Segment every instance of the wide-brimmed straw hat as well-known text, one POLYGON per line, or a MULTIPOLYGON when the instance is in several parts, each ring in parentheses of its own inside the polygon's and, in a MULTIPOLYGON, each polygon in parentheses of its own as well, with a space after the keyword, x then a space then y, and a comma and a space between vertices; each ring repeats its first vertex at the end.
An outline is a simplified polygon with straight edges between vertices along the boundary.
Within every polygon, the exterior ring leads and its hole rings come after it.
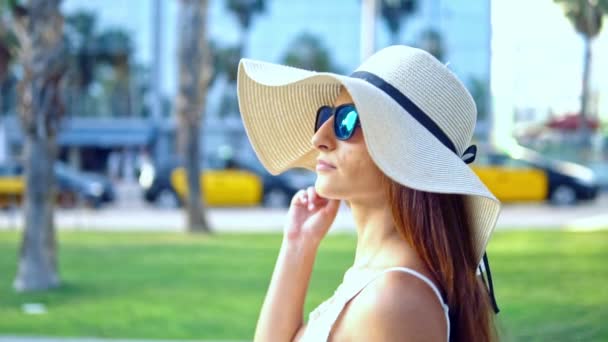
POLYGON ((312 144, 317 109, 323 105, 332 105, 342 86, 348 91, 358 111, 361 127, 370 156, 384 174, 393 180, 407 187, 428 192, 465 195, 468 215, 471 222, 475 255, 481 260, 500 211, 500 203, 466 163, 474 159, 475 149, 470 146, 477 115, 474 101, 464 86, 450 70, 430 54, 422 50, 406 46, 391 46, 381 50, 370 57, 350 76, 312 71, 247 59, 241 60, 238 71, 238 96, 240 109, 247 134, 260 161, 271 174, 278 174, 288 169, 299 167, 314 170, 318 151, 312 144))

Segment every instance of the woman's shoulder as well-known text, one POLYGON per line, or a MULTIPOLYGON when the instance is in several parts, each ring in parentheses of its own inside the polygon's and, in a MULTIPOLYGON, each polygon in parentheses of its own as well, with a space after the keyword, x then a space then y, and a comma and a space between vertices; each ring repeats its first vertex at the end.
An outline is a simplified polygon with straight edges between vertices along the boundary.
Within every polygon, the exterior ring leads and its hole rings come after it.
POLYGON ((444 341, 447 333, 446 320, 443 308, 432 288, 422 280, 406 272, 393 271, 384 273, 368 285, 348 303, 335 327, 336 335, 349 336, 357 340, 368 340, 381 341, 388 340, 429 341, 444 341))

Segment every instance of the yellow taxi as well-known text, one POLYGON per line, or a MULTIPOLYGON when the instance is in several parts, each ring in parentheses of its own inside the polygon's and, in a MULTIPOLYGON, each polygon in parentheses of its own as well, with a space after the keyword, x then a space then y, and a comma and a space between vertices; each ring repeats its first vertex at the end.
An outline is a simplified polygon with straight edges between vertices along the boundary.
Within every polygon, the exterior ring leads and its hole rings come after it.
POLYGON ((486 158, 479 158, 479 154, 477 159, 483 159, 476 162, 471 166, 473 170, 483 182, 498 199, 504 202, 525 201, 544 201, 548 195, 548 178, 545 172, 542 170, 506 156, 503 158, 499 155, 491 155, 486 158))
POLYGON ((25 190, 25 184, 22 176, 16 165, 0 165, 0 209, 19 204, 25 190))
MULTIPOLYGON (((210 206, 255 206, 261 204, 263 189, 262 182, 259 176, 249 171, 234 169, 226 169, 222 170, 204 170, 200 176, 200 181, 203 192, 203 202, 210 206)), ((171 175, 171 183, 176 193, 182 202, 186 199, 188 192, 187 179, 185 169, 180 167, 174 170, 171 175)))
MULTIPOLYGON (((210 206, 257 206, 261 204, 263 196, 263 182, 260 176, 251 171, 224 167, 218 163, 212 162, 207 162, 202 169, 200 176, 201 190, 203 203, 210 206)), ((168 208, 180 207, 185 201, 188 193, 187 178, 183 164, 177 160, 171 160, 159 165, 148 163, 143 165, 140 172, 139 181, 143 191, 143 196, 146 201, 159 207, 168 208)))

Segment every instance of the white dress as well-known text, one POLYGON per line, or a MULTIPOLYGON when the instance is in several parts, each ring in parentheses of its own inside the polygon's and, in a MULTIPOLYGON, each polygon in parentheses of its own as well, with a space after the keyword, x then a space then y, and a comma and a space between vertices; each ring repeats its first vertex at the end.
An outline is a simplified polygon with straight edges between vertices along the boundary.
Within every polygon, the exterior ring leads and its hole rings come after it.
POLYGON ((387 272, 398 271, 407 273, 420 279, 430 286, 439 300, 444 310, 447 327, 447 334, 446 341, 449 341, 450 328, 448 307, 443 300, 437 287, 427 277, 416 271, 405 267, 393 267, 380 271, 366 271, 356 270, 351 268, 346 271, 342 284, 338 287, 333 296, 320 305, 310 313, 308 323, 300 341, 305 342, 318 342, 327 341, 332 328, 346 304, 359 293, 369 284, 380 277, 387 272))

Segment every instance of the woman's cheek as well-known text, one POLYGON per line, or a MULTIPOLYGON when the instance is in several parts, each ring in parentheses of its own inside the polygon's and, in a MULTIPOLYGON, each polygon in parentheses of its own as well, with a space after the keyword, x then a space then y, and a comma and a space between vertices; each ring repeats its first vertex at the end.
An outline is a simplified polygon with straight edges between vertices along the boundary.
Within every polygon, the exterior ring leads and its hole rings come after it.
POLYGON ((363 178, 367 176, 367 174, 373 170, 373 163, 369 157, 366 150, 358 150, 360 151, 350 150, 346 157, 348 165, 350 165, 353 167, 351 169, 354 175, 363 178))

